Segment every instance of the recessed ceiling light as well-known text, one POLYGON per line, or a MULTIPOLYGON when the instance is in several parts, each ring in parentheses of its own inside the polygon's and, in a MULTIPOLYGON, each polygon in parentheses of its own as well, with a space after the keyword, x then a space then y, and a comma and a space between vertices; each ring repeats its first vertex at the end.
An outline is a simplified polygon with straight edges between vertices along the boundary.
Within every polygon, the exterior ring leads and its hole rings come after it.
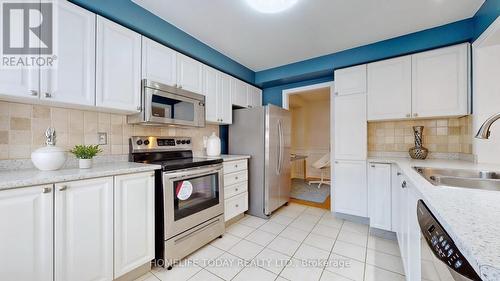
POLYGON ((249 6, 250 6, 254 9, 262 13, 278 13, 288 9, 295 5, 298 1, 299 0, 245 0, 249 6))

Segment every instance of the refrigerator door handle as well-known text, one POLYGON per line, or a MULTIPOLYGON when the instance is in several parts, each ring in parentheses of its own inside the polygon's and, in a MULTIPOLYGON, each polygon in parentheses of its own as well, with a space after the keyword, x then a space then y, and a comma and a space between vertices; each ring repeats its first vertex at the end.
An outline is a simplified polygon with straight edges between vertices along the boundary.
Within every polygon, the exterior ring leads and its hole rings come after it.
POLYGON ((280 133, 280 121, 278 120, 277 124, 278 136, 278 140, 277 159, 275 171, 278 176, 280 172, 280 162, 281 156, 280 133))
POLYGON ((281 174, 283 162, 283 131, 282 124, 281 120, 278 121, 279 129, 279 166, 278 174, 281 174))

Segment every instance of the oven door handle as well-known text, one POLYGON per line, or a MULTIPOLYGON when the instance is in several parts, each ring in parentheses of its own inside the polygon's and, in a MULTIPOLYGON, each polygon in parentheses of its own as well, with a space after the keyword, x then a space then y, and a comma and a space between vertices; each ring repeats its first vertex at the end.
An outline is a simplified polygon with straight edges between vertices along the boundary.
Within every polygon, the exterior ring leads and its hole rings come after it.
POLYGON ((190 169, 178 172, 169 173, 165 173, 164 176, 167 179, 172 180, 186 178, 198 177, 200 176, 207 175, 215 173, 221 173, 222 171, 222 165, 217 165, 219 166, 204 168, 194 169, 190 169))

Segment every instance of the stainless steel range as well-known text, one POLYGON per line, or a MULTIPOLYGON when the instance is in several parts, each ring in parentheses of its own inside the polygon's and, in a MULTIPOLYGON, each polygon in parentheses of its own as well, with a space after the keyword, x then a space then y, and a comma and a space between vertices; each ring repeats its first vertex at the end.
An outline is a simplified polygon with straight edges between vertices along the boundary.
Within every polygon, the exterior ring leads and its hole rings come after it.
POLYGON ((155 173, 155 199, 156 265, 170 267, 178 261, 223 234, 225 229, 224 220, 223 172, 222 159, 214 159, 193 157, 191 139, 186 137, 143 137, 139 136, 130 138, 130 161, 134 162, 158 164, 163 168, 155 173))

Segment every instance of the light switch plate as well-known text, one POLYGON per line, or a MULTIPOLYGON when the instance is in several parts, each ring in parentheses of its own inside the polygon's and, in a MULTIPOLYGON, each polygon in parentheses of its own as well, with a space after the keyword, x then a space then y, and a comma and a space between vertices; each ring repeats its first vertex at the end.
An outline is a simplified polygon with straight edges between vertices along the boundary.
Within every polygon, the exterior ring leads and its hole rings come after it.
POLYGON ((107 143, 107 133, 105 132, 98 132, 98 144, 101 145, 106 145, 107 143))

